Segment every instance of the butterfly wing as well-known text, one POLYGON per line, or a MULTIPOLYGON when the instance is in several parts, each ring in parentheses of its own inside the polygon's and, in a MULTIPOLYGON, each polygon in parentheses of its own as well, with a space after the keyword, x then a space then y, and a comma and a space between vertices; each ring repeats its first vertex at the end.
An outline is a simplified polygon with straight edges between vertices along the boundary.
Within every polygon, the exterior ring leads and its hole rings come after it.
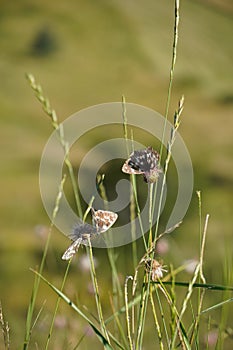
POLYGON ((130 158, 123 164, 122 168, 122 172, 126 173, 127 174, 133 174, 137 175, 139 174, 143 174, 143 171, 142 171, 138 169, 136 169, 129 164, 130 160, 130 158))
POLYGON ((63 260, 67 260, 71 259, 78 250, 80 245, 82 241, 82 238, 78 238, 77 240, 72 243, 64 253, 62 257, 63 260))
POLYGON ((93 225, 95 226, 98 233, 106 232, 116 221, 118 217, 119 216, 115 213, 110 211, 99 210, 95 211, 92 207, 92 211, 93 225))

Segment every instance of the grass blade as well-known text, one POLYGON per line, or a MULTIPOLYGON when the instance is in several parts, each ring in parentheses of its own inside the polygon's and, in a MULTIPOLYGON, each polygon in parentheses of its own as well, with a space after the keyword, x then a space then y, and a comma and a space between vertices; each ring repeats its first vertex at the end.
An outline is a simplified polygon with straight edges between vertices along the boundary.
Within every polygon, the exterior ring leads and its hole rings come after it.
POLYGON ((31 269, 34 273, 48 285, 58 296, 62 299, 84 319, 88 322, 91 327, 100 341, 103 345, 105 349, 109 350, 113 350, 113 349, 106 338, 104 336, 91 320, 68 298, 65 294, 58 289, 51 283, 49 281, 36 271, 32 269, 31 269))
MULTIPOLYGON (((34 283, 32 293, 30 301, 28 308, 26 322, 25 336, 24 337, 23 350, 29 349, 28 348, 31 336, 32 328, 32 319, 36 300, 39 288, 40 280, 39 275, 36 275, 34 283)), ((52 219, 53 219, 50 225, 48 237, 46 243, 41 262, 39 269, 39 274, 41 274, 44 268, 45 261, 47 254, 52 232, 53 224, 55 218, 59 208, 60 199, 61 199, 63 191, 63 187, 65 182, 66 177, 64 174, 64 176, 59 187, 58 194, 55 200, 55 204, 53 212, 52 219)))
POLYGON ((4 342, 5 348, 5 350, 9 350, 10 348, 10 344, 9 327, 8 322, 5 321, 2 308, 1 301, 0 303, 0 326, 2 330, 4 342))
MULTIPOLYGON (((233 291, 233 287, 229 286, 220 285, 212 284, 195 283, 191 286, 194 288, 204 288, 210 290, 214 290, 223 291, 227 290, 229 291, 233 291)), ((186 287, 188 287, 190 284, 190 282, 175 282, 174 284, 177 286, 186 287)), ((172 281, 162 281, 163 285, 172 285, 173 283, 172 281)), ((156 281, 155 282, 151 282, 151 283, 156 284, 160 284, 160 282, 156 281)))

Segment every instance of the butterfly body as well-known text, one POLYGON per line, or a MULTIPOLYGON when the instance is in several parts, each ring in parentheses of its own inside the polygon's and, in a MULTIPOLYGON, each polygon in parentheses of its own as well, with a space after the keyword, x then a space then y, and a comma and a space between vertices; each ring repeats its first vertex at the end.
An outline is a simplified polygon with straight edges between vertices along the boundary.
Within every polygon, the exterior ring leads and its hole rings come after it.
POLYGON ((82 223, 80 224, 76 224, 73 229, 73 231, 69 234, 69 238, 74 241, 78 239, 78 238, 82 238, 82 239, 88 234, 93 235, 97 234, 97 232, 96 227, 86 223, 82 223))

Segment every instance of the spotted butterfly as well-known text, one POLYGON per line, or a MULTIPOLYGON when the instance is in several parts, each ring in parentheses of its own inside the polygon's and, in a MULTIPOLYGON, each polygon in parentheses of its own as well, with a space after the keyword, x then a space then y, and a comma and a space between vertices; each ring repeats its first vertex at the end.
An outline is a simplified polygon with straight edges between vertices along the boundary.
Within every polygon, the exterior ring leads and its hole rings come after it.
POLYGON ((156 182, 158 178, 160 173, 162 172, 159 165, 159 155, 157 151, 156 151, 151 147, 147 147, 147 148, 143 150, 139 150, 132 152, 130 156, 125 162, 122 167, 122 171, 125 173, 130 174, 142 174, 146 183, 152 183, 156 182))

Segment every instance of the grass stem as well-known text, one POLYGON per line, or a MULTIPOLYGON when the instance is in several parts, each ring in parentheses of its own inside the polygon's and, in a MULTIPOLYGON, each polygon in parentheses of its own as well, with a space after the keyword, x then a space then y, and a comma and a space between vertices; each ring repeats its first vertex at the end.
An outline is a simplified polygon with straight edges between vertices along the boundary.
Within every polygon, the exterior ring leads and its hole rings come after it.
POLYGON ((25 332, 23 347, 23 350, 27 350, 28 348, 31 336, 32 326, 32 321, 35 305, 36 300, 39 288, 40 281, 40 277, 38 276, 42 274, 44 268, 45 260, 47 255, 51 237, 53 225, 54 225, 54 220, 58 211, 59 207, 59 204, 62 196, 64 184, 65 182, 66 176, 64 175, 59 187, 58 194, 55 200, 55 204, 52 216, 52 221, 50 225, 49 232, 46 242, 45 249, 44 249, 42 258, 41 263, 39 268, 39 275, 36 275, 35 276, 34 284, 33 286, 31 298, 28 309, 27 314, 25 332))
POLYGON ((97 278, 96 274, 94 261, 92 249, 90 237, 88 235, 88 241, 89 249, 87 249, 88 251, 90 263, 91 270, 90 268, 91 273, 92 283, 94 288, 94 292, 96 303, 98 315, 99 320, 101 329, 107 340, 110 345, 110 340, 109 338, 108 331, 107 331, 103 316, 102 307, 100 299, 100 297, 98 285, 97 278))

